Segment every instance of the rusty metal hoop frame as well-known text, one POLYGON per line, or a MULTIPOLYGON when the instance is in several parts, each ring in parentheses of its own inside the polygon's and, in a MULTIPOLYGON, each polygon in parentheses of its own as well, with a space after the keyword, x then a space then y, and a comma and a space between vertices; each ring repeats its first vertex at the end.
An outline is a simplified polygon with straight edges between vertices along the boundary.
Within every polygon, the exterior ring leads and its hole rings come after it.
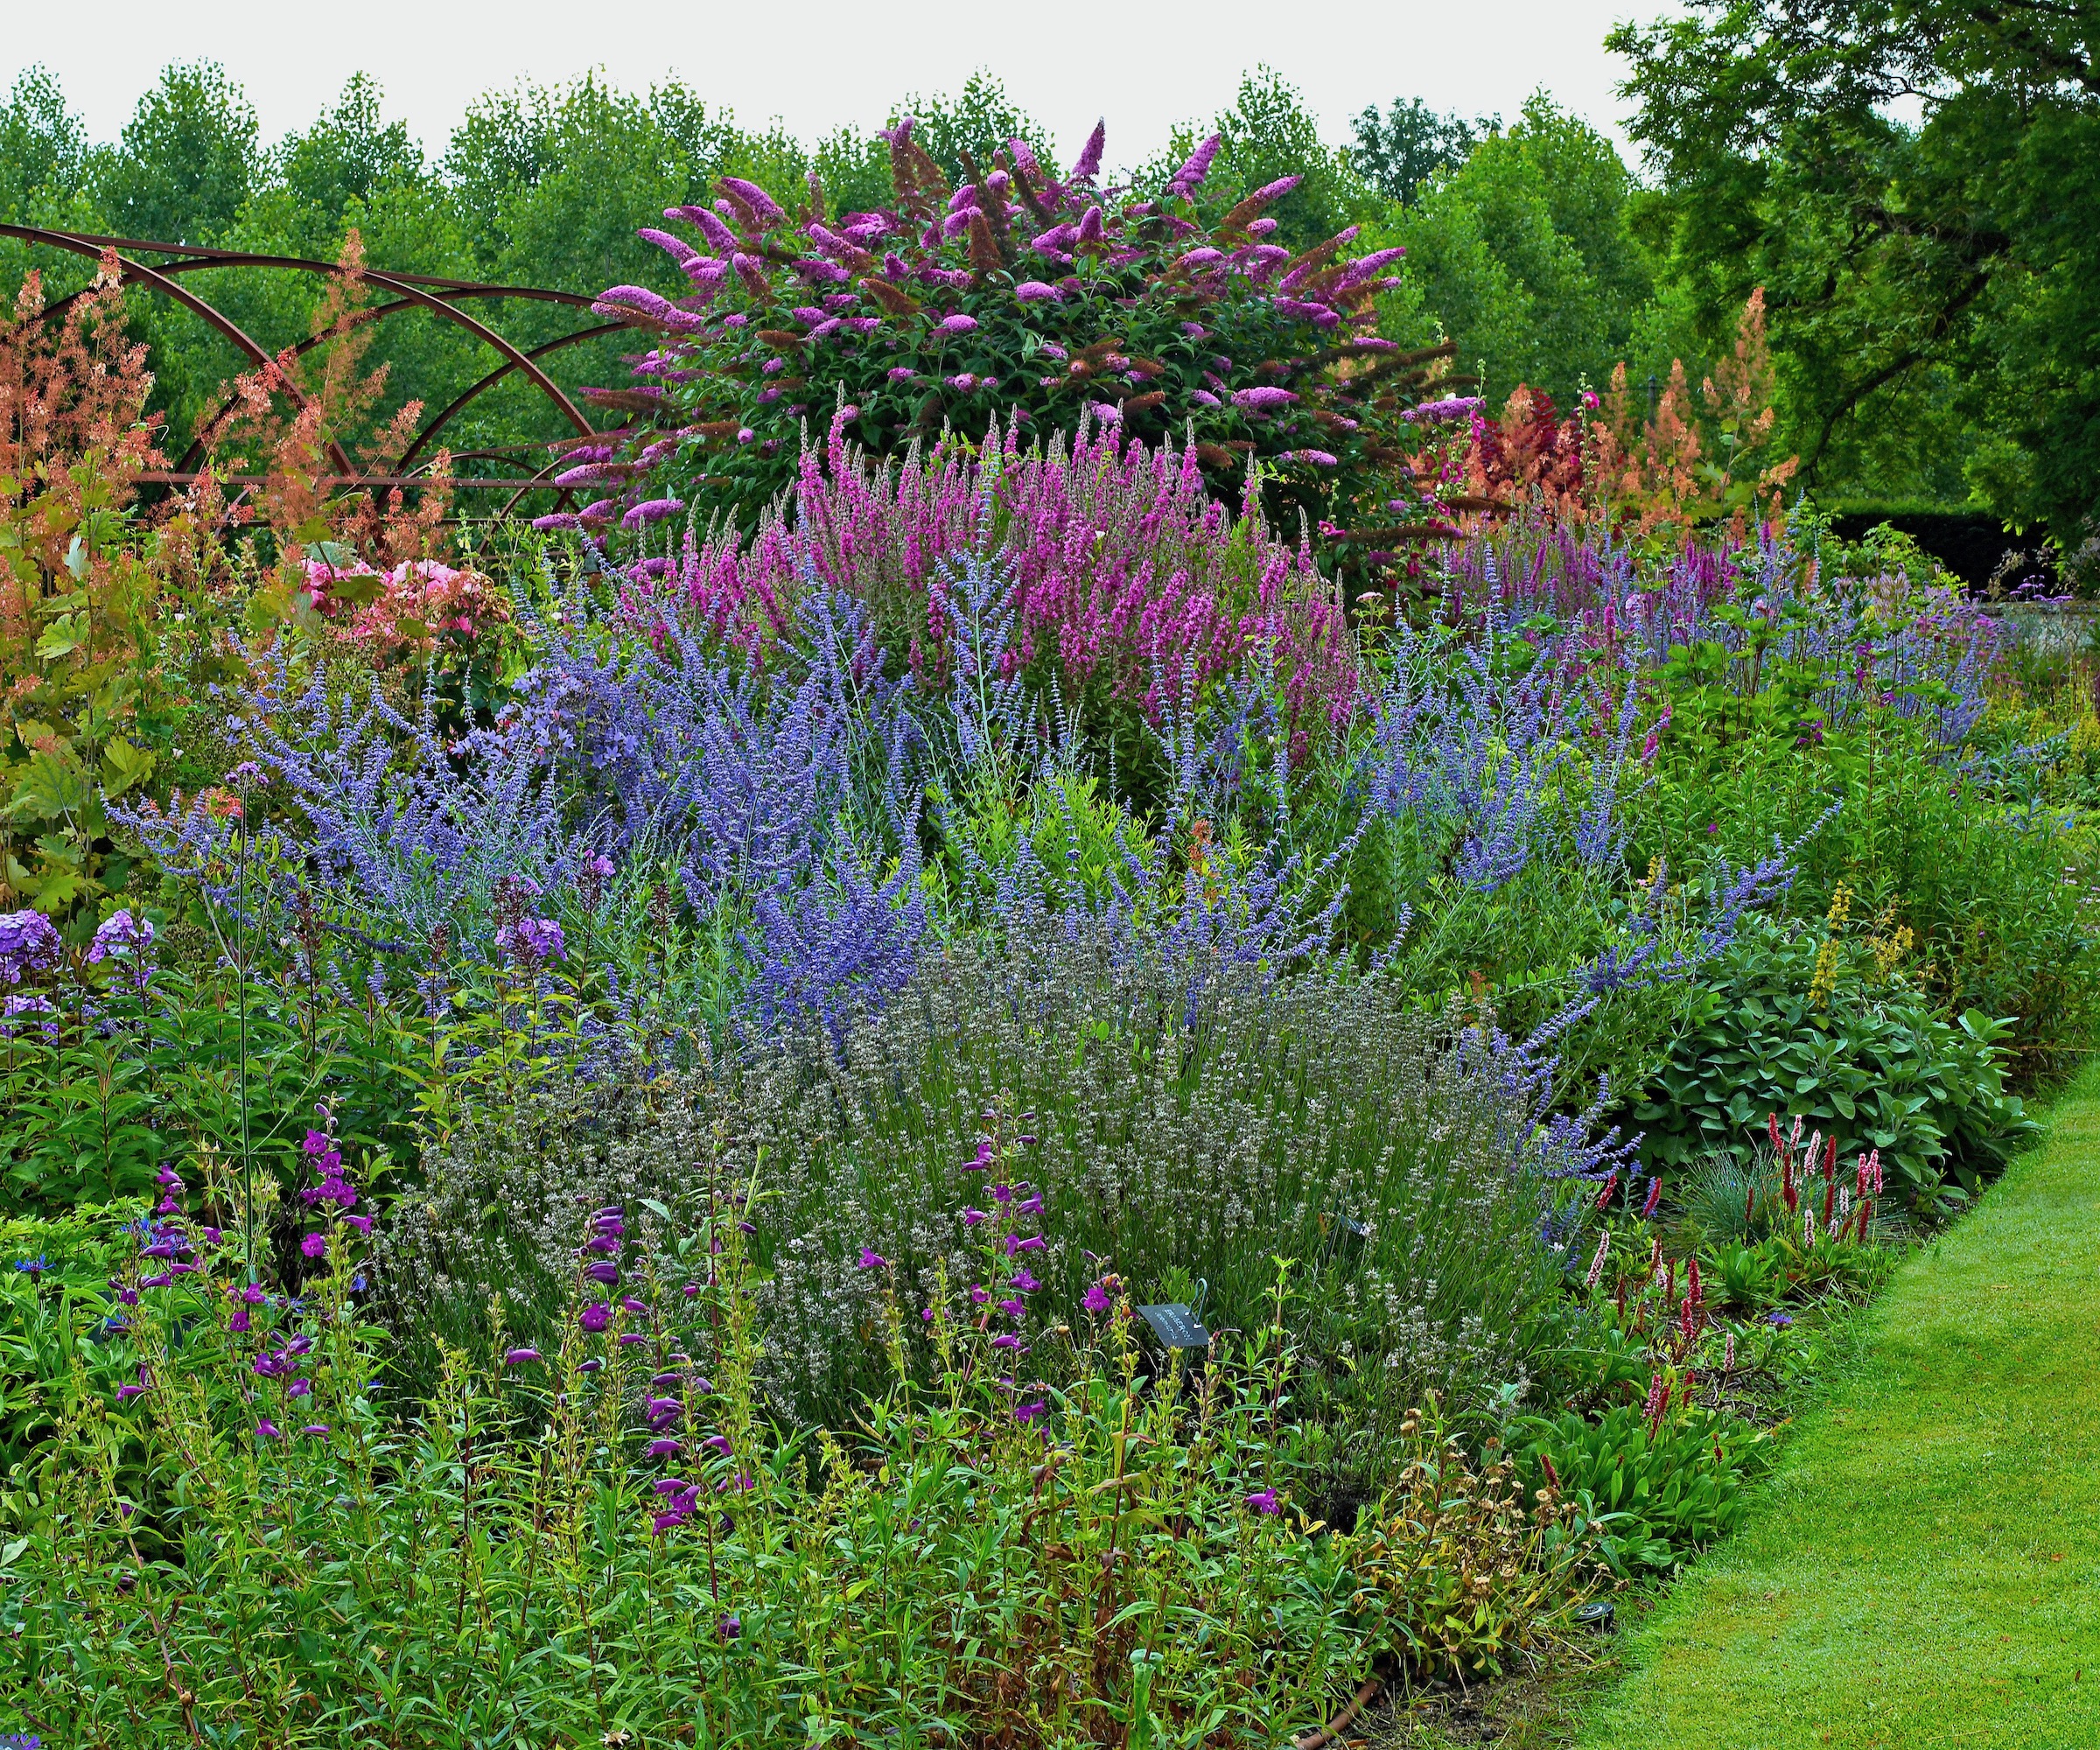
MULTIPOLYGON (((392 298, 353 313, 353 324, 362 325, 405 310, 422 309, 465 329, 503 360, 424 423, 386 485, 397 485, 415 472, 410 465, 429 448, 445 426, 481 395, 514 374, 522 374, 551 402, 579 436, 592 435, 592 423, 541 367, 539 360, 556 351, 627 327, 626 321, 605 321, 522 351, 493 328, 457 306, 466 300, 517 298, 590 310, 592 298, 547 288, 507 285, 365 268, 360 277, 392 298)), ((217 269, 271 269, 333 277, 349 271, 336 262, 0 223, 0 235, 96 258, 115 250, 122 280, 156 290, 203 319, 257 367, 273 364, 274 356, 210 303, 177 281, 179 275, 217 269), (130 258, 127 250, 170 258, 151 266, 130 258)), ((176 468, 155 478, 176 485, 196 479, 195 466, 202 458, 203 436, 233 406, 230 399, 200 430, 176 468)), ((329 454, 341 484, 356 485, 365 480, 337 441, 329 440, 329 454)), ((517 488, 512 505, 527 491, 542 486, 546 468, 529 480, 454 482, 517 488)), ((301 357, 327 337, 308 337, 288 350, 301 357)), ((47 307, 45 318, 59 314, 83 293, 75 292, 47 307)), ((303 411, 309 398, 288 380, 284 390, 303 411)))

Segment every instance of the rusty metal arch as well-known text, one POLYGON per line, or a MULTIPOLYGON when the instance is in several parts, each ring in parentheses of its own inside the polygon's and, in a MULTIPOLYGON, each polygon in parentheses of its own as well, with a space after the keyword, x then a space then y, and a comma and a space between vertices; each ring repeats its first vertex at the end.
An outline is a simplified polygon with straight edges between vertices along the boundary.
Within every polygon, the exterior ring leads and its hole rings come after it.
MULTIPOLYGON (((594 431, 588 418, 537 364, 541 356, 629 326, 622 321, 603 323, 524 351, 456 305, 469 299, 517 298, 590 309, 593 298, 547 288, 508 285, 365 269, 360 276, 394 297, 388 302, 356 312, 353 319, 362 325, 409 308, 424 309, 464 328, 504 360, 424 424, 404 454, 403 465, 424 450, 440 430, 477 397, 514 373, 521 373, 555 404, 579 436, 594 431)), ((274 269, 333 277, 346 271, 339 264, 310 259, 0 224, 0 234, 94 257, 115 249, 123 280, 149 286, 197 314, 259 366, 273 361, 257 343, 209 303, 175 282, 178 274, 222 268, 274 269), (127 249, 173 257, 152 268, 128 258, 127 249)), ((332 439, 330 456, 346 481, 357 478, 347 457, 332 439)), ((199 440, 192 442, 174 476, 186 476, 200 455, 199 440)), ((300 356, 319 342, 312 336, 290 349, 300 356)), ((285 389, 303 410, 308 399, 289 382, 285 389)), ((46 316, 62 312, 78 292, 48 308, 46 316)), ((527 489, 539 481, 506 482, 527 489)))

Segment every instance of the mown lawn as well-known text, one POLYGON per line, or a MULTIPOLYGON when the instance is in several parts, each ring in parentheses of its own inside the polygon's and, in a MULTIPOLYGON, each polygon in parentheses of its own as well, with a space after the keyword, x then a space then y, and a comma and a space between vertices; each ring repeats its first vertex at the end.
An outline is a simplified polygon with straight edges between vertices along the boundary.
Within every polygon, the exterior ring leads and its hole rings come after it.
POLYGON ((1627 1640, 1625 1679, 1600 1693, 1577 1742, 1597 1750, 1790 1750, 1791 1746, 2100 1747, 2100 1066, 2092 1067, 2052 1110, 2047 1138, 1984 1197, 1978 1212, 1907 1263, 1866 1320, 1856 1363, 1790 1438, 1769 1497, 1744 1533, 1710 1553, 1627 1640))

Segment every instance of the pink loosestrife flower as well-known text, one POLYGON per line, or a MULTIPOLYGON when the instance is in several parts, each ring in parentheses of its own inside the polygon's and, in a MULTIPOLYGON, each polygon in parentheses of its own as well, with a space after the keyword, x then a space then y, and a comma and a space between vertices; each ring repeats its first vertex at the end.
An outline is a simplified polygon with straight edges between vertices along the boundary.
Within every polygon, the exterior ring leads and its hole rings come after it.
MULTIPOLYGON (((1345 722, 1355 704, 1355 652, 1334 592, 1304 552, 1275 536, 1248 504, 1238 519, 1210 496, 1193 450, 1141 444, 1092 420, 1039 452, 1024 448, 1018 425, 992 433, 976 458, 942 446, 880 472, 848 448, 836 420, 827 444, 804 452, 792 505, 748 539, 689 528, 675 565, 628 571, 622 600, 630 623, 645 631, 677 619, 760 659, 794 632, 798 599, 811 587, 859 596, 889 622, 916 627, 909 662, 922 683, 947 681, 953 624, 947 606, 953 570, 970 555, 988 556, 1012 576, 1017 615, 1007 672, 1048 662, 1070 688, 1098 684, 1158 715, 1176 699, 1185 669, 1201 688, 1259 655, 1272 663, 1300 719, 1345 722)), ((1234 396, 1242 406, 1268 410, 1293 402, 1291 390, 1264 386, 1234 396)))

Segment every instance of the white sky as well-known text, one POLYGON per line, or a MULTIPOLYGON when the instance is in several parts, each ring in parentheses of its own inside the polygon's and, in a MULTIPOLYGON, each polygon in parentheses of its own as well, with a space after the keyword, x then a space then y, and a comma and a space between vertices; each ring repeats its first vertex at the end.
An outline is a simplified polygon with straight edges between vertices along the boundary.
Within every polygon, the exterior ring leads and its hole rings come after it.
POLYGON ((710 0, 510 0, 257 4, 253 0, 103 0, 94 5, 0 0, 0 82, 38 62, 55 74, 94 138, 111 139, 166 62, 213 58, 245 88, 269 139, 308 124, 354 70, 368 71, 383 86, 388 117, 404 117, 433 157, 475 95, 522 79, 551 84, 601 66, 614 84, 640 91, 670 72, 749 128, 776 116, 808 140, 846 121, 873 127, 906 93, 953 93, 980 66, 1003 77, 1011 97, 1051 128, 1068 157, 1100 115, 1108 117, 1110 167, 1142 161, 1176 122, 1202 119, 1229 103, 1242 71, 1266 60, 1303 91, 1331 143, 1348 140, 1349 119, 1368 103, 1421 95, 1436 109, 1513 116, 1536 86, 1621 140, 1620 64, 1600 46, 1614 21, 1678 10, 1673 0, 1514 0, 1459 5, 1448 0, 759 0, 732 7, 710 0))

